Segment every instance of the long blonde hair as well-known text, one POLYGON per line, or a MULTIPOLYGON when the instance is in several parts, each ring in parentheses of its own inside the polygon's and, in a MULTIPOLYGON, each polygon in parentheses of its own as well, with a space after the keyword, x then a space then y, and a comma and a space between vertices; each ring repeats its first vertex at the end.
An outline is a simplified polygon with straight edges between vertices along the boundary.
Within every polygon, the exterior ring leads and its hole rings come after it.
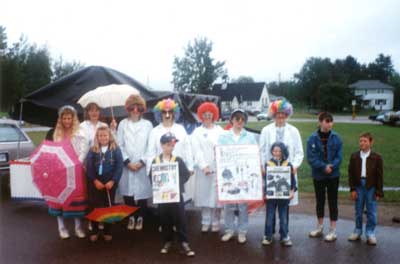
POLYGON ((80 124, 77 114, 76 110, 71 106, 65 106, 61 108, 60 107, 58 118, 54 132, 53 136, 53 140, 56 142, 62 141, 63 140, 65 135, 64 132, 64 128, 62 123, 62 119, 64 115, 68 115, 68 114, 72 115, 73 120, 72 127, 72 132, 71 137, 72 137, 78 132, 80 124))
POLYGON ((100 131, 107 131, 109 135, 109 142, 108 146, 110 150, 115 150, 117 147, 118 146, 116 141, 111 130, 108 126, 103 126, 105 125, 101 126, 96 130, 94 141, 94 144, 92 148, 92 151, 98 153, 101 151, 101 146, 98 140, 98 135, 100 131))

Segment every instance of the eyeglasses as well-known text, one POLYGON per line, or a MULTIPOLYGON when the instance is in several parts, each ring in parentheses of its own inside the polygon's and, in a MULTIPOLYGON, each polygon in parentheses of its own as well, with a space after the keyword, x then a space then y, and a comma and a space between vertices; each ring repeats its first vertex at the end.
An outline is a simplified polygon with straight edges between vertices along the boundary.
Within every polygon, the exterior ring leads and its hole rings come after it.
POLYGON ((173 111, 169 110, 171 111, 163 111, 165 110, 161 111, 161 113, 165 115, 165 114, 169 113, 167 114, 173 114, 173 111))
POLYGON ((135 111, 141 113, 143 113, 145 111, 144 107, 136 105, 132 105, 128 107, 127 106, 127 110, 130 112, 135 111))
POLYGON ((206 112, 201 115, 205 118, 212 118, 213 116, 213 114, 209 112, 206 112))
POLYGON ((234 118, 237 122, 244 121, 245 121, 245 117, 243 116, 235 116, 234 118))

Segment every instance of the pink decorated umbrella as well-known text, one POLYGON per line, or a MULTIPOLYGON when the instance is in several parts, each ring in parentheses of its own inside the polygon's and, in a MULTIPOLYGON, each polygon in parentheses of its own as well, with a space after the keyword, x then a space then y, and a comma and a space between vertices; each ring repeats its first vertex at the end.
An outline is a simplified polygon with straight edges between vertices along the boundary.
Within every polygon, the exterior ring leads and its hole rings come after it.
POLYGON ((84 199, 85 193, 85 184, 82 169, 82 165, 69 140, 61 142, 44 141, 30 156, 33 181, 44 198, 51 207, 57 208, 70 203, 73 195, 77 193, 84 199))

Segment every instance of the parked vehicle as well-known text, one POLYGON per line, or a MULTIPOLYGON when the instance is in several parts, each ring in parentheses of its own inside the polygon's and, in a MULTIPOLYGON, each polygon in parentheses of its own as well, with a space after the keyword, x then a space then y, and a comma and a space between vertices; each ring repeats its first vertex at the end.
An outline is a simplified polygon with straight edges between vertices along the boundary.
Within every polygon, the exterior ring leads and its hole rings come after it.
POLYGON ((35 147, 32 141, 29 137, 19 126, 17 121, 10 120, 4 119, 0 119, 0 176, 9 174, 9 161, 14 160, 18 158, 23 158, 27 157, 31 154, 35 147))
POLYGON ((222 111, 220 115, 221 122, 222 121, 228 121, 230 120, 230 116, 231 112, 229 111, 222 111))
POLYGON ((267 114, 269 113, 261 113, 257 115, 257 120, 259 121, 263 120, 270 121, 271 119, 271 117, 267 114))
POLYGON ((371 120, 376 121, 380 121, 382 122, 384 118, 384 114, 390 111, 388 110, 384 110, 386 111, 381 111, 376 114, 370 115, 368 118, 371 120))

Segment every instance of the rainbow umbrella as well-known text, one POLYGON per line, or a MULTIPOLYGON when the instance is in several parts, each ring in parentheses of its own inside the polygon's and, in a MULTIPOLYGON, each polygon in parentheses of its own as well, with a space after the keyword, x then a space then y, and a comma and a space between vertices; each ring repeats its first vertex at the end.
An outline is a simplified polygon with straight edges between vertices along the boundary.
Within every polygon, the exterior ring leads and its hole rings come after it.
POLYGON ((93 211, 86 215, 86 218, 92 221, 98 222, 111 223, 122 221, 123 219, 138 210, 138 207, 133 207, 125 205, 115 205, 115 206, 99 208, 95 208, 93 211))

